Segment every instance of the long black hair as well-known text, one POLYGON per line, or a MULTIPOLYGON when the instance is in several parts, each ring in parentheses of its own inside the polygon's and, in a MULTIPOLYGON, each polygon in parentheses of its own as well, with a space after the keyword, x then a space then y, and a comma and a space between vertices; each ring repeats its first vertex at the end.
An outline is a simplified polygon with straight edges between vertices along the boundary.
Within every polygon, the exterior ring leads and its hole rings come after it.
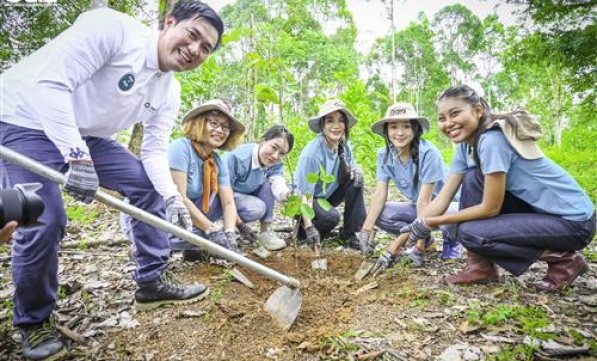
POLYGON ((438 98, 436 104, 445 99, 459 99, 469 104, 474 109, 480 104, 483 108, 483 112, 479 121, 478 127, 474 134, 474 145, 472 149, 473 154, 473 158, 477 166, 481 167, 478 151, 478 144, 481 133, 482 134, 490 127, 493 121, 493 117, 491 113, 491 109, 487 101, 483 98, 472 88, 466 85, 456 85, 458 86, 453 86, 444 91, 438 98))
MULTIPOLYGON (((422 127, 418 121, 413 119, 409 119, 410 124, 413 132, 413 139, 410 144, 410 148, 411 156, 413 162, 414 168, 413 177, 412 181, 415 188, 417 188, 419 183, 419 145, 421 137, 423 133, 422 127)), ((383 130, 384 138, 386 145, 386 154, 384 158, 384 163, 386 163, 388 158, 392 153, 393 145, 389 139, 388 132, 389 122, 385 122, 383 130)))
MULTIPOLYGON (((338 143, 337 153, 340 160, 338 172, 338 183, 341 184, 347 179, 350 173, 350 167, 346 159, 345 152, 345 144, 348 140, 350 136, 350 132, 347 115, 342 111, 338 110, 342 115, 342 120, 345 125, 344 135, 338 143)), ((324 127, 325 123, 325 116, 320 118, 320 126, 325 137, 324 127)))

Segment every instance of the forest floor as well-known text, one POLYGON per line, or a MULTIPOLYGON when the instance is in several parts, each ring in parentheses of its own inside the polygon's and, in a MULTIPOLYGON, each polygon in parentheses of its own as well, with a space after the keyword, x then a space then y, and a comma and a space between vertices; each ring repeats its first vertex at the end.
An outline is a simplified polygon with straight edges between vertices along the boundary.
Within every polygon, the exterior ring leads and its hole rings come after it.
MULTIPOLYGON (((65 360, 344 360, 592 360, 597 360, 597 242, 593 242, 583 253, 590 264, 590 271, 576 280, 573 287, 560 294, 537 293, 526 285, 543 276, 546 266, 540 263, 533 265, 529 272, 519 278, 503 273, 499 283, 464 287, 449 287, 441 282, 442 276, 457 272, 465 262, 445 266, 440 259, 441 239, 436 252, 429 252, 424 269, 414 269, 404 262, 379 277, 357 281, 354 276, 363 259, 359 253, 332 241, 324 249, 323 256, 327 259, 328 271, 311 270, 312 252, 306 248, 289 247, 262 260, 248 249, 248 257, 284 274, 299 279, 302 284, 303 303, 298 317, 288 332, 279 330, 264 309, 264 303, 279 285, 249 270, 242 270, 255 285, 253 289, 233 280, 227 268, 213 263, 188 263, 175 253, 169 266, 181 281, 206 283, 211 288, 209 297, 194 304, 174 307, 164 307, 148 312, 136 312, 132 304, 135 285, 132 276, 135 266, 127 255, 128 245, 120 233, 117 213, 95 204, 92 211, 76 204, 68 206, 70 222, 60 255, 60 282, 58 306, 55 311, 59 327, 68 344, 69 352, 65 360)), ((12 291, 9 246, 0 247, 0 360, 22 360, 19 334, 11 325, 12 291)), ((289 222, 281 220, 274 228, 289 229, 289 222)))

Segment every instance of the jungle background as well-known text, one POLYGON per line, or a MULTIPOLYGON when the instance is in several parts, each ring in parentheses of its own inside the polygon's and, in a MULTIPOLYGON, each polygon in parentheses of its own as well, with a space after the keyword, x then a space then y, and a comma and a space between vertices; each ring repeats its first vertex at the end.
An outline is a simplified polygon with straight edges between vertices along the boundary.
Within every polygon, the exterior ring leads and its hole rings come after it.
MULTIPOLYGON (((287 170, 293 170, 302 147, 314 137, 306 123, 328 97, 341 98, 359 120, 350 137, 357 160, 365 170, 369 188, 374 182, 376 151, 384 142, 369 131, 371 124, 382 117, 388 106, 396 101, 410 101, 420 113, 431 118, 432 131, 424 137, 439 146, 448 164, 454 148, 436 129, 435 99, 448 85, 473 82, 497 113, 521 107, 536 115, 543 127, 542 150, 576 178, 595 203, 597 199, 596 155, 597 93, 597 0, 502 0, 515 5, 520 22, 507 27, 495 14, 480 18, 462 4, 447 6, 430 18, 421 12, 418 19, 397 31, 392 9, 399 0, 370 0, 384 3, 392 26, 365 54, 357 49, 358 30, 345 0, 238 0, 219 11, 227 26, 223 47, 196 71, 176 75, 183 87, 181 116, 195 104, 214 98, 230 99, 236 115, 247 125, 247 141, 256 140, 272 123, 285 123, 296 137, 295 150, 286 158, 287 170)), ((295 263, 292 267, 276 260, 265 261, 277 269, 305 278, 312 292, 296 331, 280 337, 254 303, 242 301, 230 305, 222 300, 254 297, 212 265, 177 265, 186 279, 208 282, 217 293, 195 311, 168 309, 155 316, 139 315, 132 328, 125 304, 134 290, 124 243, 115 223, 118 214, 98 204, 87 207, 68 200, 69 230, 61 256, 61 301, 62 323, 72 331, 73 359, 273 359, 287 360, 354 359, 368 354, 372 359, 436 359, 444 356, 458 338, 453 354, 464 359, 491 359, 508 360, 537 358, 540 345, 522 339, 556 340, 568 346, 597 351, 596 280, 597 254, 594 245, 584 251, 592 270, 565 297, 537 295, 521 286, 520 279, 509 277, 503 285, 457 292, 439 287, 438 278, 459 268, 446 268, 434 257, 430 263, 437 266, 421 271, 398 267, 389 278, 383 278, 375 291, 359 293, 361 284, 347 284, 361 259, 338 245, 329 255, 338 265, 327 276, 313 275, 295 263), (246 347, 196 356, 187 350, 218 348, 240 342, 246 347), (204 324, 202 333, 180 345, 180 333, 187 337, 198 320, 204 324), (237 320, 262 323, 261 329, 238 327, 237 320), (469 348, 482 342, 496 345, 476 351, 469 348), (433 321, 437 319, 457 325, 447 329, 433 321), (328 312, 316 310, 315 303, 326 303, 328 312), (97 273, 102 263, 111 271, 97 273), (114 290, 126 292, 114 300, 114 290), (341 296, 328 295, 330 286, 341 296), (72 304, 85 304, 85 313, 72 304), (392 351, 405 345, 409 351, 392 351), (431 285, 420 289, 414 282, 431 285), (327 318, 326 323, 308 322, 327 318), (213 323, 222 317, 229 322, 213 323), (374 350, 387 350, 375 356, 374 350)), ((0 72, 37 49, 68 27, 83 10, 106 5, 156 26, 171 6, 171 0, 151 4, 138 0, 59 1, 55 4, 15 4, 0 0, 0 72)), ((0 248, 0 299, 3 303, 0 318, 5 339, 0 336, 0 359, 20 359, 10 322, 10 247, 0 248)), ((141 126, 118 133, 118 140, 138 152, 141 126)), ((272 284, 252 274, 265 288, 257 293, 264 299, 272 284)), ((280 227, 285 227, 287 220, 279 218, 280 227)), ((280 255, 293 257, 288 249, 280 255)), ((171 137, 180 136, 177 127, 171 137)), ((538 265, 537 275, 545 270, 538 265)))

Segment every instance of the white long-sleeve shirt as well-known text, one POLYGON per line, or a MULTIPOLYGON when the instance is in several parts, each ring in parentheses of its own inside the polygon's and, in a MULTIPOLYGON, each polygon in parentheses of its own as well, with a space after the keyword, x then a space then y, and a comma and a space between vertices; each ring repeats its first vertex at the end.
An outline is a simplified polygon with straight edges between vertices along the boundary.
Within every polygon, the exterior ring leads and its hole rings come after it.
POLYGON ((151 29, 127 15, 105 8, 82 13, 75 23, 56 38, 34 53, 0 75, 0 121, 28 128, 43 130, 50 140, 57 146, 65 161, 89 158, 89 151, 81 136, 90 136, 108 138, 138 122, 142 122, 144 126, 144 136, 141 152, 141 159, 147 173, 158 192, 165 198, 179 194, 171 178, 167 158, 167 150, 170 134, 180 107, 180 86, 171 73, 160 72, 158 61, 158 31, 151 29))

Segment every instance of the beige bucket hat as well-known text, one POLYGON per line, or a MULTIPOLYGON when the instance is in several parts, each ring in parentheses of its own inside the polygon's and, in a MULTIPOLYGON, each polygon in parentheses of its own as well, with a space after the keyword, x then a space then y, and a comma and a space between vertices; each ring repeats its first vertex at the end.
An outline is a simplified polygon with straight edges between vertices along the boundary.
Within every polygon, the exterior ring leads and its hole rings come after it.
POLYGON ((218 99, 213 99, 215 100, 210 100, 202 104, 196 106, 185 115, 182 121, 182 125, 190 121, 200 114, 208 111, 215 110, 220 112, 227 116, 233 123, 234 131, 242 134, 245 130, 245 126, 233 115, 231 106, 227 103, 223 101, 218 99))
POLYGON ((422 129, 422 133, 424 134, 428 132, 430 128, 430 123, 428 117, 419 116, 416 112, 413 106, 410 103, 400 102, 390 106, 387 110, 384 118, 374 123, 371 127, 372 132, 383 137, 385 136, 383 132, 384 124, 390 122, 398 120, 417 120, 422 129))
POLYGON ((327 115, 335 111, 340 111, 346 116, 348 124, 347 125, 349 129, 353 127, 358 121, 352 113, 348 110, 343 102, 337 99, 330 99, 320 106, 318 115, 308 121, 309 129, 316 133, 322 133, 321 123, 321 119, 327 115))

